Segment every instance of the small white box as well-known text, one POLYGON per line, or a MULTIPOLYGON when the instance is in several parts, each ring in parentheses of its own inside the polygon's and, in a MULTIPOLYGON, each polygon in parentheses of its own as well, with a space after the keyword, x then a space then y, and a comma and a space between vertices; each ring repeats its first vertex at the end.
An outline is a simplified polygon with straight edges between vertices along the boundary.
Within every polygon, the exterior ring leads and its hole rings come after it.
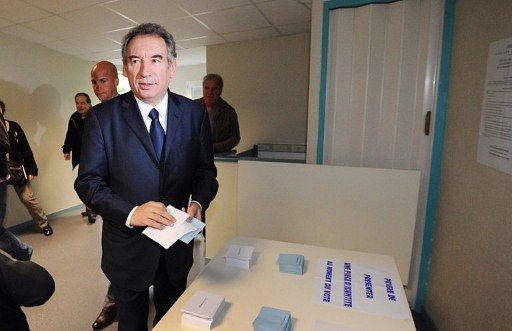
POLYGON ((181 320, 183 324, 189 324, 200 327, 210 329, 222 310, 224 305, 224 297, 219 295, 201 291, 198 291, 190 298, 185 303, 181 310, 182 314, 182 318, 181 320))

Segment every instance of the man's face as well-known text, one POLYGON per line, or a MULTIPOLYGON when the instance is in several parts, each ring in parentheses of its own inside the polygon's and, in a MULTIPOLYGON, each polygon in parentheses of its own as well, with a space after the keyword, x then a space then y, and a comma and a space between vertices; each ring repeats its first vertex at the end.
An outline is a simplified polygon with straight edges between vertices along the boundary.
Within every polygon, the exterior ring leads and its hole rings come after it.
POLYGON ((117 86, 119 82, 118 78, 116 78, 110 69, 104 66, 98 65, 91 71, 91 81, 93 88, 95 94, 101 102, 103 102, 112 99, 117 93, 117 86))
POLYGON ((87 100, 85 96, 80 95, 75 98, 76 110, 83 116, 87 114, 87 113, 91 107, 91 104, 87 102, 87 100))
POLYGON ((222 88, 219 87, 214 81, 206 80, 203 84, 203 99, 207 107, 208 106, 214 106, 217 102, 219 99, 222 92, 222 88))
POLYGON ((175 73, 176 67, 176 59, 170 65, 167 60, 167 48, 165 42, 161 37, 152 35, 140 35, 133 38, 130 42, 127 49, 127 60, 123 67, 123 73, 128 79, 132 91, 139 99, 151 105, 156 106, 164 97, 171 79, 175 73))

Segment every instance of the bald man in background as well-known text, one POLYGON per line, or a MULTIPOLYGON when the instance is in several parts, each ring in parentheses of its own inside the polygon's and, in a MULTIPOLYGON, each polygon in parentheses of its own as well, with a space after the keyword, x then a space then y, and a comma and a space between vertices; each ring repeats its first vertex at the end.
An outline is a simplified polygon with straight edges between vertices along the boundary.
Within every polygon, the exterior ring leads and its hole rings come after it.
MULTIPOLYGON (((117 69, 115 65, 107 61, 101 61, 94 66, 91 71, 91 81, 94 93, 102 103, 107 101, 117 96, 117 86, 119 82, 117 69)), ((113 322, 116 316, 116 312, 115 301, 113 296, 111 284, 109 284, 108 292, 105 298, 103 307, 100 313, 92 325, 93 329, 97 330, 105 328, 113 322)))
POLYGON ((115 65, 110 62, 106 61, 101 61, 96 64, 92 69, 91 74, 91 81, 93 89, 95 94, 102 103, 111 99, 117 95, 117 86, 119 82, 117 69, 115 65))

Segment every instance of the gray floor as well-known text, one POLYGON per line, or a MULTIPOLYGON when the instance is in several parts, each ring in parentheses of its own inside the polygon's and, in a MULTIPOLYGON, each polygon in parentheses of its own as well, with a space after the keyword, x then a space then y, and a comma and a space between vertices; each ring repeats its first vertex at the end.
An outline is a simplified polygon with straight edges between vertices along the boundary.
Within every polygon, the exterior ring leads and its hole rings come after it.
MULTIPOLYGON (((46 238, 35 227, 17 234, 20 239, 34 247, 33 260, 46 268, 54 278, 56 285, 55 293, 48 302, 39 307, 23 308, 32 331, 47 331, 92 330, 92 324, 101 309, 108 285, 108 281, 100 269, 101 247, 100 241, 101 233, 101 218, 94 224, 89 224, 86 218, 82 218, 78 211, 72 214, 60 217, 50 222, 55 234, 46 238)), ((196 240, 195 255, 196 261, 203 260, 197 255, 204 251, 204 242, 196 240)), ((201 266, 196 262, 194 266, 189 279, 197 274, 201 266)), ((114 324, 103 330, 117 330, 117 321, 114 324)), ((148 324, 150 327, 154 312, 151 307, 148 324)))

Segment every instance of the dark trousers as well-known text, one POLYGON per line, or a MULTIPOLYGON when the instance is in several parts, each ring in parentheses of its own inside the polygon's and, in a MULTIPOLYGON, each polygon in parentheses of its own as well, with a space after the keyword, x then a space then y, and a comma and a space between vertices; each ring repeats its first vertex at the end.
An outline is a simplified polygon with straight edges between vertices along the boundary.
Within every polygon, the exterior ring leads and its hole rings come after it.
MULTIPOLYGON (((148 331, 147 326, 149 307, 149 290, 140 291, 134 291, 119 287, 113 284, 111 285, 116 302, 116 310, 118 318, 118 331, 148 331)), ((173 286, 170 282, 167 275, 165 257, 164 251, 162 251, 157 272, 153 281, 154 291, 154 301, 156 313, 153 325, 156 325, 174 303, 186 289, 186 277, 179 286, 173 286)))

